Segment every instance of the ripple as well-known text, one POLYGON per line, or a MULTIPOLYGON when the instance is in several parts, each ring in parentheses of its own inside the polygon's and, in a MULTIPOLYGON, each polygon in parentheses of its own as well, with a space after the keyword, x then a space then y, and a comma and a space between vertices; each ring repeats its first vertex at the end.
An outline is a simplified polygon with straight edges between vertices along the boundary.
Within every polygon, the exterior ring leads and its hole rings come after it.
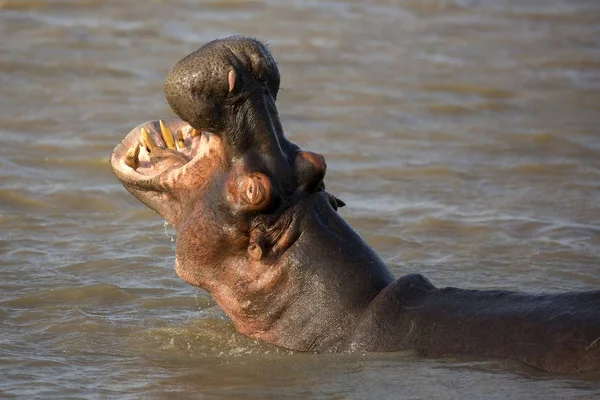
POLYGON ((153 346, 160 345, 149 351, 158 351, 158 349, 170 352, 171 356, 188 358, 209 357, 217 357, 221 358, 238 357, 256 354, 269 354, 290 355, 294 352, 276 347, 255 339, 251 339, 236 332, 228 318, 218 309, 206 309, 199 317, 179 327, 159 328, 148 331, 146 335, 150 339, 153 346))
POLYGON ((51 207, 46 202, 34 199, 31 198, 21 193, 11 190, 0 189, 0 205, 2 208, 2 213, 15 212, 13 211, 26 212, 48 211, 51 207))
POLYGON ((511 99, 517 97, 518 93, 511 91, 487 86, 462 83, 444 83, 446 84, 438 83, 426 83, 418 86, 421 90, 433 92, 445 92, 463 95, 473 95, 479 97, 490 99, 511 99))
POLYGON ((27 76, 31 74, 62 79, 72 79, 83 78, 95 75, 105 77, 105 79, 118 78, 125 78, 130 79, 137 76, 140 76, 138 72, 120 67, 103 64, 87 63, 81 63, 75 64, 69 61, 42 64, 23 61, 0 60, 0 73, 9 73, 20 76, 27 76))
POLYGON ((11 307, 26 308, 30 308, 68 303, 87 304, 92 304, 101 301, 104 303, 119 303, 129 300, 133 297, 133 293, 129 290, 125 290, 115 285, 105 284, 99 284, 91 285, 84 287, 55 288, 42 291, 35 295, 26 296, 11 300, 5 301, 1 304, 11 307))

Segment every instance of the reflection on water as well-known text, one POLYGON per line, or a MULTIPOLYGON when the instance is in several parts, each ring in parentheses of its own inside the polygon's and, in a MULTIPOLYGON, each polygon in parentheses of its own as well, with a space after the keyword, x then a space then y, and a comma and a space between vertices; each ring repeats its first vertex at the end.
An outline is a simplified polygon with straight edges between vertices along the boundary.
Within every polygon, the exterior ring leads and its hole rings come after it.
POLYGON ((551 377, 509 361, 480 359, 419 359, 411 354, 297 355, 238 335, 208 295, 178 281, 173 271, 173 234, 155 215, 136 202, 112 177, 107 160, 111 149, 129 129, 146 120, 172 116, 162 96, 162 78, 175 61, 211 39, 241 32, 269 41, 283 74, 279 108, 288 136, 303 147, 323 152, 329 164, 328 187, 349 204, 342 213, 398 274, 421 271, 436 284, 533 291, 582 290, 600 288, 600 4, 596 1, 537 0, 421 1, 168 1, 2 0, 0 8, 0 152, 0 397, 172 398, 176 396, 371 398, 552 398, 600 395, 600 375, 551 377))

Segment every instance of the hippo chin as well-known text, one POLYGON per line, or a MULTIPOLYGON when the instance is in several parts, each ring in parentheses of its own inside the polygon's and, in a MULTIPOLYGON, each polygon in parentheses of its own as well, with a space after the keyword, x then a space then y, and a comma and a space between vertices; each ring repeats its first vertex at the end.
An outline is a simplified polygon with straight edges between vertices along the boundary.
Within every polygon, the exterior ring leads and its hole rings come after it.
POLYGON ((182 281, 209 291, 242 334, 298 351, 393 351, 413 349, 421 354, 436 356, 466 354, 511 358, 548 371, 588 371, 600 368, 600 291, 536 295, 502 291, 485 291, 437 288, 418 273, 395 279, 384 263, 336 211, 344 203, 324 189, 326 166, 323 156, 302 150, 285 138, 275 105, 280 79, 277 67, 267 48, 259 41, 240 36, 213 41, 178 62, 166 77, 165 92, 169 104, 181 120, 148 122, 132 130, 112 152, 111 163, 114 173, 128 191, 174 226, 177 234, 175 269, 182 281))

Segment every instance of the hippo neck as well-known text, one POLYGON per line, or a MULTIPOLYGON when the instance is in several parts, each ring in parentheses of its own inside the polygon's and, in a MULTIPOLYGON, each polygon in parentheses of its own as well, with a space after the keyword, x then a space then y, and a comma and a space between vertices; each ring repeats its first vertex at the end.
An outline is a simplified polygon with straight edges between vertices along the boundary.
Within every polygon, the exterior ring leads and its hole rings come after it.
POLYGON ((270 329, 254 336, 283 347, 301 351, 310 351, 335 350, 345 342, 357 323, 360 316, 374 297, 395 279, 382 261, 374 252, 331 206, 326 193, 320 192, 312 195, 295 206, 295 216, 299 221, 300 234, 295 242, 283 253, 278 263, 279 268, 287 272, 286 293, 281 295, 284 307, 278 310, 278 317, 272 324, 270 329))

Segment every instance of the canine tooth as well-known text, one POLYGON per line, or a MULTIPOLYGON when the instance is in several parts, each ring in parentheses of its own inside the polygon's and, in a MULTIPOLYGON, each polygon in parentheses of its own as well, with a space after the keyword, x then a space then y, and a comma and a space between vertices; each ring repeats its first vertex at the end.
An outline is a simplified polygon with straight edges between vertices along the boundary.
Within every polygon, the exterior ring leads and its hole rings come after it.
POLYGON ((190 133, 190 135, 192 138, 197 136, 200 135, 200 131, 194 128, 193 127, 190 133))
POLYGON ((140 150, 140 146, 139 143, 136 143, 135 146, 130 148, 126 153, 125 160, 125 164, 127 165, 135 170, 139 167, 140 163, 138 158, 140 150))
POLYGON ((161 135, 168 149, 175 149, 175 145, 172 134, 170 130, 164 123, 162 120, 159 120, 160 129, 161 131, 161 135))
POLYGON ((177 132, 177 143, 180 149, 181 147, 181 149, 185 148, 185 144, 182 132, 183 131, 179 130, 177 132))
POLYGON ((144 145, 148 151, 149 152, 151 152, 156 146, 156 145, 153 140, 149 135, 148 131, 143 127, 141 129, 140 127, 140 132, 142 139, 144 145))

